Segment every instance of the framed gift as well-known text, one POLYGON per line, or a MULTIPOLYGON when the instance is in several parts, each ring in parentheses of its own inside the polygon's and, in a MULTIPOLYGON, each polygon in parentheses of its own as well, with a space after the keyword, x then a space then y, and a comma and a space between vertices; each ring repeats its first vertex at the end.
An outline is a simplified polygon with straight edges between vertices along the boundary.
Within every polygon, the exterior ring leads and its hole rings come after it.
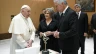
POLYGON ((94 12, 95 10, 95 0, 76 0, 76 4, 80 4, 81 6, 81 10, 85 12, 94 12))

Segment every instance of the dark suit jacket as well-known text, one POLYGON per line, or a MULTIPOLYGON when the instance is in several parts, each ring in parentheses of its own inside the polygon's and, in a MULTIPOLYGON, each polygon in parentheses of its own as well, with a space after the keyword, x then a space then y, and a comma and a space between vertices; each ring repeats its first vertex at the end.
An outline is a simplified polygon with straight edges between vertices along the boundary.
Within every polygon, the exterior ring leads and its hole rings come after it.
POLYGON ((96 29, 96 13, 92 15, 91 24, 92 31, 94 29, 96 29))
POLYGON ((61 49, 61 50, 66 51, 71 51, 78 50, 79 46, 79 37, 77 31, 77 23, 76 25, 77 17, 78 17, 76 13, 74 12, 76 11, 74 11, 68 7, 68 8, 61 19, 60 18, 60 22, 58 28, 59 33, 60 31, 59 35, 60 39, 59 37, 59 45, 61 49))
POLYGON ((54 15, 54 20, 55 18, 58 22, 59 21, 61 17, 60 16, 59 12, 56 12, 54 15))
POLYGON ((42 22, 40 21, 45 20, 45 15, 44 14, 40 14, 39 22, 42 22))
POLYGON ((87 13, 81 12, 80 16, 77 22, 78 22, 78 32, 81 40, 84 40, 85 39, 84 34, 85 32, 88 33, 88 18, 87 13))

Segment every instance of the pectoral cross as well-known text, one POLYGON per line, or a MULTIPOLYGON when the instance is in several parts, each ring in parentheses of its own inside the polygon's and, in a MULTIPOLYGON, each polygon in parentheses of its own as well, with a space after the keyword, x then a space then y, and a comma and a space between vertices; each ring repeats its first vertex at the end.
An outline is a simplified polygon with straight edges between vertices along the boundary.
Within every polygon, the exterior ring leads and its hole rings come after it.
POLYGON ((32 34, 32 30, 30 29, 29 28, 29 33, 32 34))

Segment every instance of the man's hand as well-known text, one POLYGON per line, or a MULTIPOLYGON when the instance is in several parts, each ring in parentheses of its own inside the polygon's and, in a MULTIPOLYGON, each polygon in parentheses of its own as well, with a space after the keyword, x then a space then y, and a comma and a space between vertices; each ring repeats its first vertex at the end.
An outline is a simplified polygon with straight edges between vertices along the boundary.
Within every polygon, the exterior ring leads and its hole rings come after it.
POLYGON ((84 36, 87 37, 89 35, 86 33, 84 33, 84 36))
POLYGON ((54 37, 57 38, 59 38, 59 32, 57 31, 54 32, 54 37))
POLYGON ((33 40, 29 40, 28 42, 28 46, 31 47, 32 47, 33 40))
POLYGON ((28 48, 30 47, 29 44, 25 47, 28 48))
POLYGON ((96 35, 96 30, 94 29, 93 30, 93 31, 96 35))
POLYGON ((28 40, 27 45, 25 48, 29 48, 30 46, 29 47, 29 42, 28 40))

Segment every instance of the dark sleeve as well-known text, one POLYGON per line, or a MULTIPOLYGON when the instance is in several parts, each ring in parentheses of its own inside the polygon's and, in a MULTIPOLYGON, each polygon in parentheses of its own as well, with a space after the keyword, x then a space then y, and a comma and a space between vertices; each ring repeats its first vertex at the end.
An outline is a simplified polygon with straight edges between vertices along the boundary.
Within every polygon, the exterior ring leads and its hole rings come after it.
POLYGON ((40 14, 39 23, 42 19, 42 14, 40 14))
POLYGON ((56 19, 56 30, 58 30, 59 23, 56 19))
POLYGON ((93 30, 94 29, 93 22, 94 15, 92 15, 91 22, 91 29, 93 30))
POLYGON ((88 16, 86 12, 85 15, 85 32, 88 33, 88 16))
POLYGON ((40 32, 42 31, 41 26, 41 21, 38 28, 38 34, 40 37, 40 32))
POLYGON ((77 21, 78 17, 75 12, 72 12, 69 16, 69 21, 68 22, 69 26, 69 30, 64 32, 60 32, 59 35, 60 39, 68 38, 73 36, 77 35, 77 21))
POLYGON ((56 19, 56 15, 57 16, 55 12, 54 15, 53 19, 57 20, 56 19))

